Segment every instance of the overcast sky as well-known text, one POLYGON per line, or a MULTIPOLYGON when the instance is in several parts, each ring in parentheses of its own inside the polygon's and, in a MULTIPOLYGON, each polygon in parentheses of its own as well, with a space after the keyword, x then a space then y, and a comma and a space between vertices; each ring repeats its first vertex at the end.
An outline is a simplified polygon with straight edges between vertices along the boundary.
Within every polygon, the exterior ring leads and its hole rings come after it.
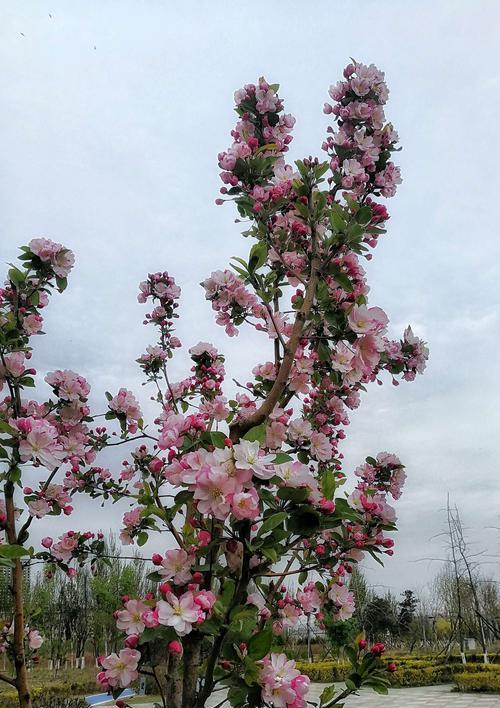
MULTIPOLYGON (((135 389, 148 410, 148 395, 134 361, 149 340, 141 321, 144 308, 136 303, 137 283, 150 271, 169 269, 183 289, 179 336, 188 347, 200 340, 213 341, 226 355, 229 375, 246 380, 253 365, 270 358, 264 340, 243 332, 237 340, 228 340, 215 322, 198 283, 215 269, 225 269, 232 255, 245 254, 249 244, 240 237, 232 205, 214 206, 219 185, 216 155, 230 144, 234 90, 262 75, 280 85, 286 109, 297 117, 291 157, 319 154, 328 119, 321 113, 329 85, 337 81, 349 56, 384 69, 391 93, 386 113, 400 134, 404 151, 398 155, 405 181, 389 204, 390 227, 367 268, 371 285, 370 304, 383 307, 391 319, 391 334, 397 337, 408 323, 429 342, 431 356, 427 372, 412 384, 372 386, 353 418, 343 450, 351 470, 367 455, 386 450, 397 453, 408 467, 408 484, 398 507, 397 555, 381 570, 370 570, 372 582, 399 590, 423 587, 440 566, 420 559, 443 556, 441 532, 447 492, 459 507, 475 549, 485 549, 491 562, 500 549, 499 501, 500 379, 498 375, 500 266, 498 242, 500 86, 498 35, 500 4, 495 0, 280 1, 56 0, 3 0, 0 8, 1 110, 0 117, 0 263, 14 259, 17 246, 42 235, 72 247, 78 260, 65 295, 55 297, 46 313, 46 337, 36 340, 35 364, 42 375, 55 368, 71 368, 89 378, 97 408, 103 391, 125 386, 135 389)), ((38 524, 41 535, 54 534, 71 527, 107 528, 122 515, 82 499, 72 520, 46 519, 38 524)), ((173 378, 186 376, 186 360, 177 356, 173 378)), ((493 562, 484 571, 495 573, 493 562)))

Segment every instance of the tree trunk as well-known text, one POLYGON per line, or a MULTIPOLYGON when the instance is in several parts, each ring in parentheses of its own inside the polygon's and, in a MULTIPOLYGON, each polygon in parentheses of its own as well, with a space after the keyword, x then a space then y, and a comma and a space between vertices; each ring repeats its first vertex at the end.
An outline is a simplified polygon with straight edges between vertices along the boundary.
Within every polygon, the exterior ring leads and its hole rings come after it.
POLYGON ((182 697, 183 693, 182 676, 180 671, 181 665, 181 660, 180 656, 170 653, 168 660, 168 671, 166 679, 166 693, 165 695, 167 708, 182 708, 182 697))
MULTIPOLYGON (((23 569, 20 559, 15 559, 11 575, 11 591, 13 606, 14 633, 13 638, 14 660, 16 675, 16 686, 18 694, 20 708, 32 708, 30 693, 28 685, 27 669, 24 648, 24 637, 25 625, 23 603, 23 569)), ((9 544, 17 544, 17 538, 15 520, 14 483, 7 481, 5 485, 6 521, 6 533, 9 544)))
POLYGON ((182 703, 182 708, 193 708, 196 704, 198 679, 201 654, 201 645, 204 638, 198 633, 195 633, 187 638, 184 644, 183 667, 183 680, 182 703))

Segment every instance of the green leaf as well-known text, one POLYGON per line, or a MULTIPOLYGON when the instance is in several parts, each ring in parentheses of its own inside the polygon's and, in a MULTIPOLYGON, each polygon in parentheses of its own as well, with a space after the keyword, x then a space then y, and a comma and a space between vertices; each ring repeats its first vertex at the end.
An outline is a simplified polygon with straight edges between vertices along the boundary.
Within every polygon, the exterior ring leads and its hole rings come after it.
POLYGON ((247 647, 248 654, 254 661, 258 661, 268 654, 271 648, 273 639, 272 630, 269 628, 261 631, 251 637, 247 647))
POLYGON ((264 264, 267 258, 268 253, 268 249, 267 245, 265 241, 259 241, 251 248, 250 252, 248 269, 250 273, 254 273, 258 269, 264 264))
POLYGON ((335 205, 330 214, 330 221, 332 228, 336 231, 343 232, 346 228, 347 224, 342 215, 342 209, 337 205, 335 205))
POLYGON ((277 495, 279 498, 285 501, 291 501, 295 503, 300 503, 304 501, 308 498, 309 494, 309 490, 305 487, 301 488, 283 487, 278 490, 277 495))
POLYGON ((356 670, 358 666, 358 655, 355 649, 351 646, 345 646, 344 649, 345 653, 354 669, 355 668, 356 670))
POLYGON ((361 225, 367 225, 370 221, 372 216, 372 212, 371 208, 367 205, 363 205, 358 211, 355 216, 356 222, 361 225))
POLYGON ((211 432, 210 434, 210 438, 214 446, 221 449, 225 447, 225 444, 226 436, 224 433, 220 432, 211 432))
POLYGON ((387 695, 389 691, 388 690, 387 686, 383 684, 380 684, 372 686, 373 690, 379 694, 383 695, 387 695))
POLYGON ((335 695, 336 689, 334 685, 330 686, 329 686, 324 689, 320 696, 320 708, 326 704, 333 699, 334 695, 335 695))
POLYGON ((321 340, 318 345, 317 350, 318 355, 321 362, 328 362, 331 358, 331 354, 330 349, 327 343, 321 340))
POLYGON ((137 536, 137 543, 139 547, 142 547, 147 542, 149 537, 148 533, 144 531, 140 531, 137 536))
POLYGON ((56 276, 56 283, 58 291, 62 293, 66 288, 67 286, 67 279, 66 277, 62 277, 56 276))
POLYGON ((278 512, 267 518, 262 524, 257 533, 257 537, 262 536, 267 533, 268 533, 281 524, 288 516, 288 512, 278 512))
POLYGON ((272 464, 282 464, 292 460, 293 459, 290 455, 281 452, 276 454, 276 457, 272 460, 272 464))
POLYGON ((235 588, 235 581, 229 578, 224 581, 223 589, 220 600, 225 607, 228 607, 233 597, 235 588))
POLYGON ((16 286, 17 286, 25 282, 26 274, 21 271, 15 267, 11 267, 8 272, 8 277, 11 282, 16 286))
POLYGON ((4 432, 10 434, 10 435, 14 435, 17 433, 16 432, 8 423, 4 421, 0 421, 0 432, 4 432))
POLYGON ((15 544, 0 544, 0 556, 11 559, 15 559, 30 555, 30 551, 23 547, 15 544))
POLYGON ((257 441, 261 444, 263 444, 265 440, 266 432, 266 426, 264 423, 250 429, 243 437, 246 441, 247 440, 251 442, 257 441))
POLYGON ((348 276, 342 273, 337 273, 333 275, 335 280, 346 292, 352 292, 354 288, 352 283, 348 276))
POLYGON ((336 485, 334 473, 332 469, 328 469, 323 472, 321 483, 323 494, 326 500, 332 500, 335 491, 336 485))
POLYGON ((310 505, 304 505, 291 512, 287 523, 287 527, 289 531, 300 536, 309 536, 319 530, 321 517, 319 513, 310 505))

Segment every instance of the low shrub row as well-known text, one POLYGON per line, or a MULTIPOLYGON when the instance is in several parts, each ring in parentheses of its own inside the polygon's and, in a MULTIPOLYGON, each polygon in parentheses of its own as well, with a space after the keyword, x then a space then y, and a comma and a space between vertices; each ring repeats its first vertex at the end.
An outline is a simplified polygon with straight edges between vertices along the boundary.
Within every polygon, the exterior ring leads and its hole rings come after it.
POLYGON ((454 674, 454 679, 456 686, 456 690, 462 692, 491 692, 500 693, 500 672, 485 671, 473 672, 468 671, 454 674))
MULTIPOLYGON (((48 683, 42 688, 33 688, 31 692, 33 703, 33 708, 85 708, 86 704, 82 697, 87 694, 96 693, 98 691, 95 681, 89 682, 78 682, 68 683, 60 682, 48 683)), ((8 691, 0 693, 0 702, 1 708, 18 708, 19 704, 17 692, 13 691, 8 691)))
MULTIPOLYGON (((493 684, 500 679, 500 664, 494 664, 487 665, 470 663, 464 673, 464 665, 452 663, 448 664, 441 663, 433 664, 429 661, 421 660, 407 662, 395 659, 399 669, 388 677, 393 687, 413 687, 433 685, 443 683, 452 683, 458 675, 480 676, 477 680, 478 686, 482 682, 486 684, 491 680, 493 684)), ((297 668, 309 677, 311 681, 328 683, 344 681, 349 673, 349 664, 341 662, 326 661, 317 663, 297 662, 297 668)), ((388 662, 394 660, 389 657, 388 662)))

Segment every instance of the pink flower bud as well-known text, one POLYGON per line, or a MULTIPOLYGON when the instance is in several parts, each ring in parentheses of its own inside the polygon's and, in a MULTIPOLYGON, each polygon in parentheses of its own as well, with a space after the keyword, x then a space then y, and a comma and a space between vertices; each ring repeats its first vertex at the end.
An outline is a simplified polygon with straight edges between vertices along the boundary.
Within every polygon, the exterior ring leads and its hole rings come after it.
POLYGON ((163 466, 163 462, 160 458, 155 458, 150 462, 148 466, 151 473, 156 474, 157 474, 162 470, 163 466))
POLYGON ((53 539, 50 537, 44 537, 41 542, 42 546, 47 549, 51 547, 53 543, 53 539))
POLYGON ((179 655, 182 654, 182 646, 180 642, 176 640, 172 640, 168 645, 168 649, 171 653, 179 655))
POLYGON ((163 560, 163 556, 157 553, 154 553, 152 557, 152 561, 154 565, 159 566, 160 566, 163 560))

